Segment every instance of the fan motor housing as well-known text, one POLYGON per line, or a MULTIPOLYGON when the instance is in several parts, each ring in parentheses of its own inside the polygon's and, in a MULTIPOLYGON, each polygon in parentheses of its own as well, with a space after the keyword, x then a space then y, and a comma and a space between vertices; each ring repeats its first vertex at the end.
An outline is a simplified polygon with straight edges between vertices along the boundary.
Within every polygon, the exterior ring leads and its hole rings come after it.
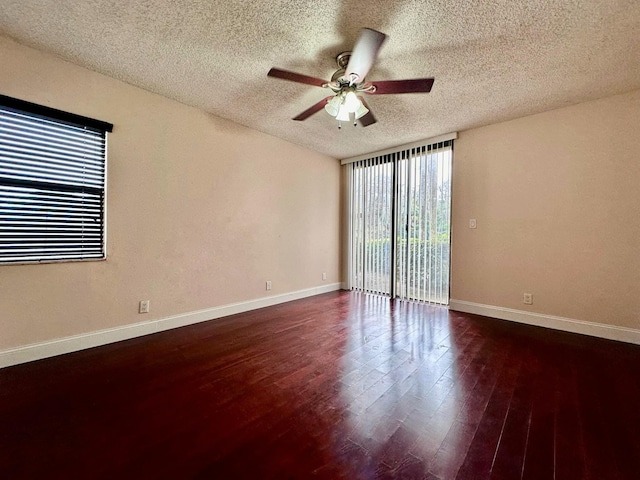
POLYGON ((350 52, 343 52, 337 55, 336 60, 336 62, 339 68, 344 70, 347 66, 352 52, 348 51, 350 52))
POLYGON ((353 52, 343 52, 337 55, 336 62, 339 68, 332 76, 331 79, 332 82, 340 82, 340 80, 344 80, 344 77, 346 72, 346 68, 349 62, 350 57, 353 52))

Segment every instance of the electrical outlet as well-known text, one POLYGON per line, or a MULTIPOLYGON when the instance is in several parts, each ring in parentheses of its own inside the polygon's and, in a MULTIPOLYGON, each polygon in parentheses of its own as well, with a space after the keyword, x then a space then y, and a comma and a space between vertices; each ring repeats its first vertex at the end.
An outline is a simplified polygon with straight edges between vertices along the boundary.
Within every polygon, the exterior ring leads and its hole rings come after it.
POLYGON ((266 290, 269 291, 272 289, 272 281, 266 281, 266 290))
POLYGON ((143 300, 139 302, 139 312, 140 314, 145 313, 149 313, 150 309, 150 301, 148 300, 143 300))
POLYGON ((532 305, 533 301, 533 294, 529 293, 524 293, 523 298, 523 303, 528 305, 532 305))
POLYGON ((322 280, 326 280, 327 279, 327 275, 326 272, 323 272, 322 275, 322 280))
POLYGON ((472 229, 476 229, 477 227, 477 220, 475 219, 470 219, 469 222, 469 228, 472 229))

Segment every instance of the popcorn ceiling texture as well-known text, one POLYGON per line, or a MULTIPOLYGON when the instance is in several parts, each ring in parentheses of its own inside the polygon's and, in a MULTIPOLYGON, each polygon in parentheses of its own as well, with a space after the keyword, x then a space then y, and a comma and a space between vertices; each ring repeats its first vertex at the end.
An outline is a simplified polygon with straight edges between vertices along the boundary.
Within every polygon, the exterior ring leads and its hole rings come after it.
POLYGON ((463 130, 640 88, 640 2, 636 0, 550 0, 542 1, 484 0, 471 1, 431 0, 274 0, 249 2, 245 0, 83 0, 1 0, 0 5, 0 34, 99 72, 247 126, 337 158, 345 158, 450 132, 463 130), (266 77, 271 66, 328 79, 336 69, 335 55, 351 49, 361 27, 375 28, 389 36, 367 80, 436 77, 432 93, 366 97, 379 123, 367 128, 345 126, 338 132, 336 121, 322 111, 302 123, 289 120, 330 93, 324 89, 266 77))

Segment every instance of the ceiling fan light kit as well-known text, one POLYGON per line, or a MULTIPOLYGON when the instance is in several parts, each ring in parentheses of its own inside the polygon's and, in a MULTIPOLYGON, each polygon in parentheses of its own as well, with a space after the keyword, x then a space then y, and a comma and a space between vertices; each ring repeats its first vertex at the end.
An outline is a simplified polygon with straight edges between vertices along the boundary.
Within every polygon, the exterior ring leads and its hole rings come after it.
POLYGON ((352 52, 342 52, 335 58, 339 69, 332 75, 330 83, 317 78, 280 69, 273 68, 268 72, 268 76, 299 83, 331 89, 334 95, 323 99, 294 118, 297 121, 303 121, 324 108, 326 112, 338 121, 338 129, 342 127, 342 122, 350 121, 356 126, 359 121, 364 128, 377 122, 365 101, 359 94, 427 93, 431 90, 434 78, 427 78, 370 82, 366 82, 365 78, 373 64, 382 45, 386 39, 386 35, 373 29, 362 29, 352 52))
POLYGON ((358 97, 355 88, 349 88, 338 93, 328 101, 324 108, 327 113, 335 118, 338 122, 338 127, 340 130, 342 122, 352 121, 355 127, 357 125, 357 121, 368 113, 369 111, 358 97))

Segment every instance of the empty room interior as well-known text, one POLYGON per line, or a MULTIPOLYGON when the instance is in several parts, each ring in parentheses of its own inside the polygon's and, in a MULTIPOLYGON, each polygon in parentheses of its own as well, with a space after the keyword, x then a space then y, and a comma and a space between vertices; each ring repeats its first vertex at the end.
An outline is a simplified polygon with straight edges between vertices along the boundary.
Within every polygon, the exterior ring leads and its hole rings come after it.
POLYGON ((636 0, 533 1, 343 0, 196 1, 2 0, 0 12, 0 478, 442 479, 632 479, 640 476, 640 5, 636 0))

